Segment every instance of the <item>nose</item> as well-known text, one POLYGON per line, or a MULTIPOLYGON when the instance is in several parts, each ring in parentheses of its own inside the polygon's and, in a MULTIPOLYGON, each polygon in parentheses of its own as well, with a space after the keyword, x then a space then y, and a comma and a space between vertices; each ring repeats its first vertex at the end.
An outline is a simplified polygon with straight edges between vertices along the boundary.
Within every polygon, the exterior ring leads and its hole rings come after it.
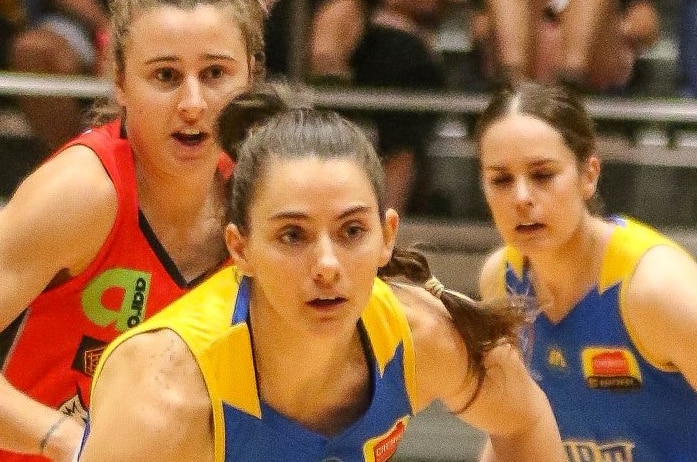
POLYGON ((313 277, 316 282, 323 283, 331 283, 337 280, 339 273, 339 260, 336 252, 335 245, 328 236, 324 236, 317 241, 316 248, 316 257, 313 270, 313 277))
POLYGON ((178 106, 178 109, 186 119, 195 119, 199 117, 202 112, 206 109, 207 105, 199 79, 193 76, 190 76, 185 79, 182 84, 180 90, 181 95, 178 106))
POLYGON ((531 205, 533 200, 531 187, 529 183, 526 179, 522 178, 516 181, 515 184, 514 192, 516 204, 525 206, 527 205, 531 205))

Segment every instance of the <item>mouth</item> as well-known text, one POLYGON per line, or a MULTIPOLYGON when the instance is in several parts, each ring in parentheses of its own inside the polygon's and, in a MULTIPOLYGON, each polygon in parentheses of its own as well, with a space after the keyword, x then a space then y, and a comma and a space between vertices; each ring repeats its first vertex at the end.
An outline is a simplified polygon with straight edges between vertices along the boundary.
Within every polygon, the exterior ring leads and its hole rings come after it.
POLYGON ((544 225, 540 223, 534 222, 529 222, 525 223, 522 223, 516 226, 515 229, 517 232, 524 233, 530 233, 538 231, 545 227, 544 226, 544 225))
POLYGON ((348 299, 341 297, 319 297, 309 301, 308 304, 314 308, 319 309, 325 310, 337 307, 345 303, 348 299))
POLYGON ((195 146, 199 145, 209 138, 211 134, 195 129, 186 129, 174 133, 172 136, 179 142, 187 146, 195 146))

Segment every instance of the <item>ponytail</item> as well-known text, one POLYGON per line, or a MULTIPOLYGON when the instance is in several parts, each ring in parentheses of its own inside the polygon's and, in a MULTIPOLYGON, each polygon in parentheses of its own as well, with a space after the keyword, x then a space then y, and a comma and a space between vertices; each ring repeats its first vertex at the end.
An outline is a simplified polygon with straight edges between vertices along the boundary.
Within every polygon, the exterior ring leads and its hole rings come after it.
POLYGON ((490 302, 477 301, 459 292, 445 288, 431 272, 428 261, 419 250, 395 248, 391 259, 386 266, 379 269, 378 276, 387 281, 391 279, 404 278, 413 283, 423 287, 436 297, 440 299, 449 313, 457 330, 464 341, 468 354, 469 372, 474 374, 477 380, 477 389, 464 408, 465 409, 475 400, 485 376, 484 356, 496 346, 505 343, 516 343, 519 331, 527 319, 529 301, 522 297, 513 297, 490 302))

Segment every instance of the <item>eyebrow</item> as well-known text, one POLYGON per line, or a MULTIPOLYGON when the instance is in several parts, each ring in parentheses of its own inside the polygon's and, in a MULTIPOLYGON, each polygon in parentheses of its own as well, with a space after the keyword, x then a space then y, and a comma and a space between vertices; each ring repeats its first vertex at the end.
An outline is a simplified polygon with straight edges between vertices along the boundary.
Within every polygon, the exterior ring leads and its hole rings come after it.
MULTIPOLYGON (((557 163, 557 160, 549 158, 544 158, 546 159, 537 160, 526 165, 529 167, 534 167, 532 168, 544 166, 551 164, 557 163)), ((484 167, 485 170, 504 171, 509 169, 505 166, 497 165, 488 166, 484 167)))
MULTIPOLYGON (((222 60, 227 61, 238 62, 239 60, 235 57, 230 55, 224 54, 216 54, 208 53, 204 55, 204 61, 215 61, 222 60)), ((172 55, 165 55, 152 58, 145 61, 146 64, 165 63, 177 62, 180 59, 176 56, 172 55)))
MULTIPOLYGON (((287 211, 289 212, 281 212, 274 214, 269 218, 272 220, 297 219, 307 219, 308 215, 302 212, 287 211)), ((336 219, 343 219, 349 216, 359 213, 364 213, 372 211, 372 207, 363 205, 357 205, 350 208, 341 213, 336 219)))

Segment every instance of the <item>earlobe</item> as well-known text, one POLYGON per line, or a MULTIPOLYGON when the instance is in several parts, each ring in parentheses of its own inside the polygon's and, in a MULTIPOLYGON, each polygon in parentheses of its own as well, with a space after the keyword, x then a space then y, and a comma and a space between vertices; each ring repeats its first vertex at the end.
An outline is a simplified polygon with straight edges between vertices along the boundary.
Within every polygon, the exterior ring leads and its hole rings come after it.
POLYGON ((396 240, 396 238, 399 226, 399 214, 393 209, 388 209, 385 213, 385 220, 383 226, 383 249, 381 257, 380 266, 383 266, 388 263, 392 255, 396 240))
POLYGON ((233 224, 228 224, 225 229, 225 242, 233 263, 245 276, 253 276, 251 269, 251 266, 247 260, 245 251, 246 239, 240 232, 237 226, 233 224))
POLYGON ((598 157, 593 155, 587 159, 584 180, 583 190, 584 196, 584 200, 589 200, 596 194, 600 173, 600 161, 598 157))

